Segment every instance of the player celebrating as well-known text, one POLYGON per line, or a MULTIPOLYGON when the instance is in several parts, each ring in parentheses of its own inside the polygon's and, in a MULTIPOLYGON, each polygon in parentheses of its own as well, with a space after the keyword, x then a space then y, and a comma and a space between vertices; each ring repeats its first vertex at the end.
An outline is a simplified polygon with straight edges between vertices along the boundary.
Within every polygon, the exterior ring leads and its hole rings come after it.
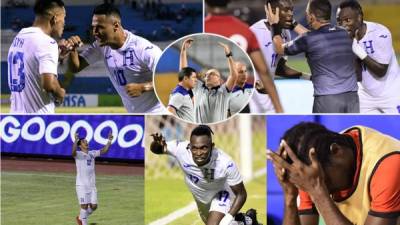
POLYGON ((357 92, 358 88, 357 83, 357 78, 355 66, 355 57, 351 49, 352 42, 344 29, 330 24, 331 9, 332 7, 329 0, 310 0, 307 6, 306 13, 308 22, 313 30, 304 34, 285 44, 281 36, 282 31, 279 25, 280 18, 279 8, 275 9, 275 14, 272 10, 272 6, 268 3, 268 22, 271 26, 273 35, 273 43, 278 54, 294 55, 305 52, 312 75, 312 81, 314 88, 314 96, 313 113, 359 113, 359 100, 357 92))
POLYGON ((61 0, 39 0, 35 2, 34 8, 35 18, 32 27, 22 29, 13 40, 8 53, 8 81, 11 94, 11 106, 10 113, 55 113, 55 104, 61 104, 65 95, 65 91, 60 85, 57 79, 57 73, 58 59, 59 55, 57 42, 54 40, 61 37, 63 32, 66 14, 63 1, 61 0))
MULTIPOLYGON (((190 141, 173 141, 165 142, 163 135, 155 134, 152 135, 154 139, 149 149, 156 154, 168 154, 175 157, 185 175, 185 182, 190 191, 191 191, 197 205, 200 216, 204 223, 208 225, 229 225, 246 201, 247 195, 241 176, 236 165, 228 155, 221 150, 215 147, 211 137, 213 133, 209 127, 205 125, 200 125, 192 130, 190 137, 190 141)), ((259 223, 252 223, 255 225, 259 223)))
POLYGON ((77 48, 81 42, 79 36, 73 36, 67 40, 70 44, 67 48, 71 48, 69 68, 73 72, 78 72, 97 61, 102 60, 104 61, 109 72, 110 79, 122 99, 124 105, 128 112, 135 113, 154 113, 163 112, 162 108, 154 92, 152 81, 152 72, 156 62, 161 54, 160 48, 145 39, 135 35, 128 31, 123 29, 119 10, 114 5, 106 3, 98 6, 94 9, 92 21, 93 34, 96 40, 91 46, 78 55, 77 48))
MULTIPOLYGON (((195 98, 194 105, 196 116, 195 121, 198 123, 208 123, 217 122, 228 118, 229 100, 230 94, 233 89, 237 76, 237 72, 235 66, 234 67, 233 55, 228 45, 221 42, 217 43, 223 48, 227 59, 230 73, 227 80, 224 84, 221 84, 221 76, 219 71, 215 69, 209 69, 203 77, 197 74, 198 79, 194 88, 193 89, 193 93, 195 98)), ((194 39, 185 40, 181 49, 180 58, 180 68, 188 67, 187 56, 187 51, 194 39)))
POLYGON ((76 218, 78 225, 88 225, 88 216, 92 214, 97 208, 97 191, 95 181, 95 158, 103 154, 107 153, 110 147, 113 137, 111 131, 108 135, 108 143, 100 150, 89 150, 88 141, 84 138, 79 138, 77 132, 75 135, 75 140, 72 149, 72 155, 75 159, 76 166, 77 170, 76 183, 76 190, 78 199, 80 206, 80 214, 76 218), (77 151, 78 146, 81 151, 77 151))
MULTIPOLYGON (((287 56, 277 54, 274 47, 272 37, 271 27, 268 22, 268 15, 265 19, 261 19, 250 27, 258 41, 265 60, 265 62, 269 69, 273 81, 275 75, 291 78, 298 78, 302 76, 302 73, 287 66, 287 56)), ((279 17, 280 17, 278 25, 282 30, 281 36, 285 42, 289 42, 291 38, 289 30, 294 30, 296 33, 301 34, 307 32, 306 28, 296 22, 293 17, 293 4, 292 0, 266 0, 265 3, 266 15, 268 2, 272 7, 274 9, 279 7, 279 17)), ((259 81, 256 87, 260 86, 251 98, 250 105, 251 112, 260 113, 274 112, 274 109, 271 100, 264 95, 263 86, 259 81)), ((256 75, 256 80, 259 80, 257 73, 256 75)))
POLYGON ((362 80, 359 88, 360 104, 360 111, 363 113, 400 113, 400 96, 399 92, 400 86, 400 70, 392 44, 391 32, 384 26, 380 24, 363 20, 363 13, 360 4, 356 1, 345 1, 340 4, 337 13, 337 18, 338 24, 346 28, 346 29, 354 39, 353 46, 353 51, 361 61, 362 69, 362 80))
POLYGON ((309 123, 297 125, 287 131, 277 153, 268 151, 267 156, 274 164, 275 172, 284 191, 285 198, 284 225, 318 225, 319 213, 327 225, 339 224, 344 225, 392 225, 399 224, 400 218, 400 180, 397 173, 392 172, 400 170, 400 141, 367 127, 361 126, 352 127, 341 133, 332 132, 323 127, 319 127, 309 123), (298 193, 300 197, 300 204, 297 204, 297 197, 298 193), (304 132, 299 132, 302 128, 304 132))

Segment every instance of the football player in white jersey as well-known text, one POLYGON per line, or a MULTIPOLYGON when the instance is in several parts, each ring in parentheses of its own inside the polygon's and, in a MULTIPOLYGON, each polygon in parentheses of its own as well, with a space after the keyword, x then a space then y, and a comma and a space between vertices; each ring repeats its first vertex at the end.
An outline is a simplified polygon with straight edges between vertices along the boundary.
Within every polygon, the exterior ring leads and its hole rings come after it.
POLYGON ((62 35, 65 22, 66 11, 62 0, 45 0, 36 2, 34 8, 35 18, 32 27, 24 28, 20 31, 14 39, 10 47, 8 54, 8 81, 11 94, 11 106, 10 113, 55 113, 55 104, 61 104, 65 95, 65 90, 61 87, 57 78, 57 70, 59 53, 57 43, 55 39, 59 39, 62 35))
POLYGON ((338 6, 337 17, 338 24, 346 28, 351 36, 354 37, 353 48, 353 52, 357 55, 360 60, 362 75, 362 79, 359 86, 360 110, 361 113, 389 113, 396 114, 400 113, 400 70, 392 44, 392 39, 391 32, 384 26, 380 24, 363 20, 363 13, 360 4, 356 1, 344 1, 338 6))
MULTIPOLYGON (((304 73, 294 70, 286 65, 287 60, 287 56, 283 56, 276 53, 272 40, 271 27, 268 22, 268 18, 260 20, 251 26, 250 28, 256 36, 257 40, 258 41, 267 65, 271 73, 272 79, 277 75, 289 78, 300 78, 304 73)), ((300 34, 308 30, 293 20, 293 4, 292 0, 265 0, 265 7, 269 3, 273 9, 279 8, 279 26, 283 28, 281 36, 285 42, 291 41, 291 39, 289 30, 293 30, 300 34)), ((256 82, 256 90, 250 101, 250 109, 252 113, 274 113, 274 108, 270 98, 264 93, 266 93, 261 83, 257 73, 255 74, 256 82)))
POLYGON ((121 98, 124 105, 128 112, 135 113, 160 113, 164 111, 156 96, 153 88, 152 79, 153 69, 161 54, 160 48, 143 38, 123 29, 121 22, 120 12, 116 6, 109 4, 103 4, 96 7, 93 13, 92 24, 93 34, 96 40, 90 47, 86 49, 79 55, 76 48, 82 43, 78 36, 72 36, 66 41, 69 43, 67 47, 71 50, 69 68, 74 73, 81 71, 90 64, 103 60, 109 72, 110 79, 121 98))
POLYGON ((110 147, 113 136, 111 132, 108 135, 108 141, 106 145, 100 150, 89 150, 88 141, 84 138, 79 138, 78 133, 75 134, 75 140, 72 149, 72 155, 75 159, 76 166, 77 170, 76 183, 76 190, 78 199, 80 206, 80 214, 76 217, 77 225, 88 225, 88 216, 92 214, 97 208, 97 192, 95 180, 95 158, 103 154, 107 153, 110 147), (79 146, 80 151, 77 151, 79 146))
MULTIPOLYGON (((208 225, 218 225, 239 224, 234 218, 245 203, 247 197, 247 193, 237 166, 230 156, 214 146, 211 129, 205 125, 199 125, 192 130, 190 137, 190 141, 172 141, 166 142, 161 134, 153 134, 153 141, 149 149, 156 154, 168 154, 175 158, 179 164, 185 176, 185 182, 192 194, 197 205, 200 216, 204 223, 208 225)), ((256 219, 251 218, 249 222, 243 224, 257 224, 256 219)))

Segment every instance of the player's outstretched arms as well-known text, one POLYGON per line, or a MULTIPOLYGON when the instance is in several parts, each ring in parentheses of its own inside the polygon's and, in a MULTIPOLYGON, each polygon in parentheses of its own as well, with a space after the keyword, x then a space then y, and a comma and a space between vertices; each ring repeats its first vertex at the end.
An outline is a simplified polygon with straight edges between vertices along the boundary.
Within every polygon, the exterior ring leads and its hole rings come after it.
POLYGON ((234 217, 239 211, 243 206, 246 201, 247 197, 247 193, 245 188, 243 182, 242 182, 238 184, 230 187, 236 196, 228 213, 226 214, 225 215, 223 219, 221 220, 220 225, 229 225, 231 221, 232 222, 234 217))
POLYGON ((76 155, 77 147, 78 139, 79 141, 78 133, 75 133, 74 139, 75 138, 72 149, 72 156, 75 157, 76 155))
POLYGON ((100 154, 106 154, 109 150, 111 143, 111 142, 113 138, 112 132, 110 131, 108 135, 108 141, 106 145, 102 148, 100 154))
POLYGON ((53 74, 47 73, 43 73, 45 74, 41 74, 41 85, 43 89, 47 92, 52 94, 55 98, 55 104, 58 105, 62 104, 63 101, 65 96, 65 89, 63 89, 60 85, 59 81, 58 81, 56 76, 53 74))
POLYGON ((68 69, 70 72, 77 73, 84 69, 85 68, 89 65, 87 61, 82 57, 78 54, 77 48, 83 45, 83 43, 80 38, 79 36, 71 36, 70 38, 66 40, 67 44, 66 43, 65 47, 69 53, 69 58, 68 69))
POLYGON ((164 137, 163 138, 162 134, 156 133, 150 135, 153 137, 153 140, 150 146, 150 150, 155 154, 165 154, 166 152, 166 143, 164 137))
POLYGON ((236 82, 237 76, 237 71, 235 66, 234 63, 232 52, 227 44, 221 43, 223 42, 218 42, 219 45, 223 47, 225 55, 226 55, 228 62, 229 69, 230 73, 226 82, 226 86, 230 92, 233 89, 236 82))
POLYGON ((180 55, 180 59, 179 70, 180 70, 185 67, 188 67, 187 54, 187 49, 190 48, 190 47, 194 41, 193 39, 189 38, 185 40, 184 41, 182 45, 180 55))

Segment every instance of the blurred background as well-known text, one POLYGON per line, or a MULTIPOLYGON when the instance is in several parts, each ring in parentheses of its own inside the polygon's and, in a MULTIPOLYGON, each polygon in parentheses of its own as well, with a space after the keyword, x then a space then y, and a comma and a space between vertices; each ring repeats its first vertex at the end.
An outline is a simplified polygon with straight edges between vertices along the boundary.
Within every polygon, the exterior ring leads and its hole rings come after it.
MULTIPOLYGON (((87 1, 77 0, 64 0, 67 15, 63 38, 68 38, 73 35, 79 35, 85 44, 81 50, 93 41, 91 34, 91 26, 92 14, 94 7, 105 2, 112 3, 118 6, 122 17, 122 26, 133 33, 147 39, 163 49, 173 41, 188 34, 202 32, 203 28, 203 5, 201 0, 95 0, 87 1)), ((66 90, 67 94, 63 107, 56 108, 56 112, 126 112, 118 95, 110 81, 104 63, 101 61, 90 66, 76 75, 75 79, 69 84, 66 90), (104 106, 108 106, 105 110, 104 106)), ((2 112, 9 112, 9 96, 10 92, 7 79, 7 56, 9 47, 14 37, 22 28, 31 26, 34 19, 34 14, 33 10, 34 0, 4 0, 1 4, 1 100, 2 112)), ((58 77, 63 80, 64 76, 61 64, 58 77)))
MULTIPOLYGON (((379 23, 385 26, 391 31, 392 35, 393 44, 397 57, 398 62, 400 62, 400 27, 397 22, 400 21, 400 0, 359 0, 364 13, 364 20, 379 23)), ((286 113, 298 113, 303 114, 311 113, 313 98, 313 88, 310 81, 293 79, 284 79, 277 76, 275 81, 279 94, 281 102, 286 113)), ((246 23, 250 26, 261 19, 265 18, 264 4, 266 0, 255 0, 251 1, 241 0, 231 0, 228 6, 230 13, 246 23)), ((305 12, 308 0, 292 0, 294 4, 294 17, 298 22, 307 27, 305 12)), ((303 72, 310 73, 304 54, 294 56, 290 56, 287 64, 296 69, 303 72)), ((330 0, 332 7, 332 13, 331 20, 333 24, 336 24, 336 12, 338 6, 342 0, 330 0)), ((293 40, 298 35, 292 31, 291 36, 293 40)), ((205 13, 207 14, 207 9, 205 13)))
MULTIPOLYGON (((391 116, 387 115, 385 116, 353 115, 329 115, 323 116, 319 115, 297 116, 280 116, 270 115, 266 117, 266 134, 267 148, 273 150, 277 150, 282 136, 286 130, 299 123, 305 121, 309 121, 319 123, 325 126, 332 131, 339 132, 344 130, 350 127, 360 125, 372 128, 380 132, 391 136, 399 140, 400 138, 400 116, 391 116)), ((284 201, 282 189, 274 173, 272 163, 268 160, 267 169, 268 174, 267 179, 267 194, 268 198, 267 203, 268 220, 273 220, 275 224, 282 224, 284 209, 284 201)), ((324 224, 321 218, 320 220, 320 225, 324 224)))
MULTIPOLYGON (((198 225, 203 224, 198 214, 197 208, 191 194, 187 188, 184 181, 184 176, 179 166, 172 157, 165 155, 156 155, 151 152, 149 148, 152 138, 149 134, 158 133, 162 133, 166 141, 175 140, 188 140, 191 131, 196 125, 182 122, 178 119, 172 116, 146 116, 145 145, 145 224, 158 225, 168 224, 183 225, 198 225)), ((238 166, 245 182, 245 186, 248 194, 246 203, 240 211, 244 212, 251 208, 255 208, 258 213, 258 221, 264 224, 266 223, 265 206, 266 199, 265 184, 266 179, 265 148, 265 116, 237 115, 223 123, 214 124, 210 126, 214 133, 213 138, 216 147, 221 149, 226 153, 231 156, 238 166)))
POLYGON ((181 39, 175 42, 170 46, 169 46, 161 57, 157 65, 155 73, 154 82, 157 94, 162 103, 166 106, 168 105, 169 96, 178 83, 178 79, 180 51, 182 45, 185 40, 190 37, 195 41, 187 51, 188 62, 189 66, 193 68, 198 72, 204 74, 208 70, 213 68, 219 70, 221 77, 225 82, 229 74, 229 69, 228 62, 223 49, 217 42, 222 42, 229 45, 229 46, 232 51, 234 61, 240 61, 246 64, 249 77, 247 83, 254 84, 253 69, 253 65, 245 52, 239 47, 231 41, 221 36, 217 36, 212 34, 195 34, 181 39))

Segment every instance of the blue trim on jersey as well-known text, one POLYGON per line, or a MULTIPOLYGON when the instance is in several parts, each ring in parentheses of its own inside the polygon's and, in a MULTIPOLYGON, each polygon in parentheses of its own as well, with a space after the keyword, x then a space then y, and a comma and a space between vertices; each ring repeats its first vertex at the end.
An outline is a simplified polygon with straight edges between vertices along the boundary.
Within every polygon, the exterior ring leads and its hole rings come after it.
POLYGON ((243 91, 246 89, 251 89, 255 86, 251 85, 253 84, 245 83, 243 87, 244 88, 238 87, 240 86, 235 86, 232 91, 232 93, 239 91, 245 92, 243 91))
POLYGON ((171 94, 179 93, 185 96, 186 95, 190 95, 191 99, 193 97, 193 93, 192 90, 188 90, 186 89, 182 86, 178 84, 172 92, 171 94))

